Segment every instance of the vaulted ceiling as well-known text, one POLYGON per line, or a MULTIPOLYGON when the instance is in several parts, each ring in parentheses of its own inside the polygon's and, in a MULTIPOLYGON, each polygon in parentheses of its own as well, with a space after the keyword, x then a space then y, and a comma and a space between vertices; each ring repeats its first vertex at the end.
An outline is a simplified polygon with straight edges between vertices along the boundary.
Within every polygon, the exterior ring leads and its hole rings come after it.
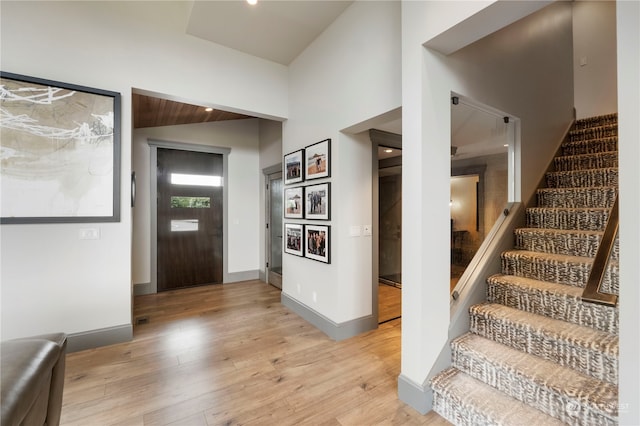
MULTIPOLYGON (((186 33, 196 37, 287 66, 296 57, 342 13, 354 1, 333 1, 323 0, 289 1, 259 0, 253 7, 243 0, 232 1, 193 1, 186 25, 186 33)), ((250 116, 219 110, 205 111, 204 107, 134 93, 133 98, 134 128, 150 127, 252 118, 250 116)))
MULTIPOLYGON (((251 6, 244 0, 227 0, 223 1, 194 1, 186 14, 185 32, 193 36, 287 66, 354 1, 314 0, 296 1, 258 0, 257 5, 251 6)), ((250 116, 221 110, 206 111, 204 107, 141 94, 133 94, 134 128, 138 128, 254 118, 250 116)), ((500 138, 495 139, 496 133, 504 125, 491 116, 462 104, 452 109, 452 145, 458 147, 456 158, 473 157, 477 151, 485 154, 505 151, 500 138)), ((377 129, 396 134, 402 134, 402 118, 377 125, 377 129)))

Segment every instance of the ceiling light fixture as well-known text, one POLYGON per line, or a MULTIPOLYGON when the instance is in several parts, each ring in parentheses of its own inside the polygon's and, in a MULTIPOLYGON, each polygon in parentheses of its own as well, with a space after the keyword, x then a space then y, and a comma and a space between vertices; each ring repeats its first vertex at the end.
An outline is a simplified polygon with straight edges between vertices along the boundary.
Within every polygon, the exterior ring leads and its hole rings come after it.
POLYGON ((256 5, 258 0, 247 0, 247 3, 250 5, 256 5))

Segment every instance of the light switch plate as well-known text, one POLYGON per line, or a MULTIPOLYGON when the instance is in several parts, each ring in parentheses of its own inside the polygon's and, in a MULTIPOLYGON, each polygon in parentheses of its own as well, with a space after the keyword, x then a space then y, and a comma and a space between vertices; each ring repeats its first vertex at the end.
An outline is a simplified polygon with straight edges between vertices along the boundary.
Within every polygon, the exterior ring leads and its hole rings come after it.
POLYGON ((81 228, 79 231, 79 239, 84 240, 96 240, 100 239, 100 229, 98 228, 81 228))

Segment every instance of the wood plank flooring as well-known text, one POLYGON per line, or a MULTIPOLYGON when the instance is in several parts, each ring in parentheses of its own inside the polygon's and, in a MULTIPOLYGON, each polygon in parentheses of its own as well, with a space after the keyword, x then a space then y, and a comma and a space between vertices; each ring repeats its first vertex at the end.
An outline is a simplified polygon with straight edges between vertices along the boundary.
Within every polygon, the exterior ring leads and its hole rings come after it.
POLYGON ((402 291, 400 288, 381 283, 378 284, 378 322, 383 323, 401 317, 401 299, 402 291))
POLYGON ((68 354, 61 425, 245 425, 441 425, 449 424, 435 413, 420 414, 397 399, 397 379, 400 369, 400 320, 388 322, 374 331, 340 342, 333 341, 280 303, 280 291, 260 281, 201 287, 135 297, 135 317, 147 321, 135 327, 132 342, 68 354))

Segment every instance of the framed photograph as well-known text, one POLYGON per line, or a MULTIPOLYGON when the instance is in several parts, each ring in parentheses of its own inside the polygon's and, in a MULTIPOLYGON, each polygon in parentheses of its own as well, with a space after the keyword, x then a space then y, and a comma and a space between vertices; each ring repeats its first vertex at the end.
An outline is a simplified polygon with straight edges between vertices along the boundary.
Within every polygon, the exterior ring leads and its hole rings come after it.
POLYGON ((307 258, 330 264, 330 226, 324 225, 308 225, 305 225, 305 250, 304 254, 307 258))
POLYGON ((2 113, 0 123, 0 137, 2 153, 0 200, 1 224, 86 222, 118 222, 120 218, 120 93, 9 73, 0 71, 0 106, 2 113))
POLYGON ((303 171, 304 169, 304 150, 299 150, 285 155, 283 163, 285 177, 284 181, 284 185, 302 182, 304 179, 303 171))
POLYGON ((305 187, 305 219, 330 220, 330 183, 324 183, 305 187))
POLYGON ((304 187, 293 187, 291 188, 285 188, 284 193, 284 217, 287 218, 299 219, 303 218, 304 206, 304 187))
POLYGON ((306 174, 306 179, 314 179, 328 177, 330 176, 330 153, 331 139, 327 139, 317 143, 306 147, 305 149, 306 167, 305 166, 306 174))
POLYGON ((285 223, 285 246, 284 251, 287 253, 299 256, 303 256, 303 224, 297 224, 285 223))

